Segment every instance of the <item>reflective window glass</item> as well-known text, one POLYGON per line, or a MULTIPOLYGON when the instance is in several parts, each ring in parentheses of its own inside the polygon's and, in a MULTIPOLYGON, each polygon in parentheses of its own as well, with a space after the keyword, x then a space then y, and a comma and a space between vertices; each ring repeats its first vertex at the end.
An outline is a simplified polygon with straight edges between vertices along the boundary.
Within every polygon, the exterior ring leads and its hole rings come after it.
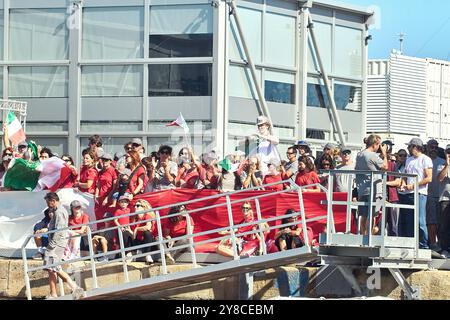
POLYGON ((82 96, 87 97, 124 96, 142 96, 143 92, 142 77, 143 70, 142 66, 134 65, 122 65, 118 66, 82 66, 82 96))
POLYGON ((3 99, 3 68, 4 67, 0 66, 0 99, 3 99))
MULTIPOLYGON (((323 63, 325 68, 327 72, 331 72, 332 60, 332 42, 331 38, 332 26, 333 25, 319 22, 314 22, 314 30, 323 63)), ((317 73, 320 69, 319 65, 316 59, 315 50, 313 50, 313 45, 311 40, 309 36, 308 55, 308 72, 317 73)))
POLYGON ((296 30, 296 19, 293 17, 271 13, 267 13, 265 17, 266 28, 265 29, 265 62, 274 65, 282 65, 294 67, 295 66, 296 30))
POLYGON ((291 104, 295 104, 295 79, 294 75, 279 72, 265 71, 265 99, 268 101, 280 103, 291 104))
POLYGON ((149 96, 211 96, 212 92, 212 64, 168 64, 166 65, 149 65, 149 96))
POLYGON ((143 57, 144 21, 144 9, 141 7, 104 7, 100 8, 83 8, 83 15, 82 55, 83 59, 130 59, 143 57))
POLYGON ((334 73, 339 76, 362 77, 362 66, 363 62, 362 51, 362 31, 348 27, 336 26, 335 31, 335 64, 334 73))
POLYGON ((9 97, 20 97, 24 98, 31 97, 68 97, 68 67, 9 67, 9 97))
POLYGON ((334 94, 336 106, 338 110, 355 111, 361 111, 362 103, 361 95, 362 91, 361 87, 339 84, 335 84, 334 89, 334 94))
MULTIPOLYGON (((254 83, 249 69, 244 67, 236 66, 229 66, 229 78, 228 82, 229 88, 229 96, 245 98, 252 99, 258 99, 254 83)), ((261 81, 261 70, 256 70, 257 72, 258 80, 261 81)))
POLYGON ((178 5, 176 6, 153 6, 150 10, 150 50, 149 54, 150 58, 187 57, 199 57, 212 56, 213 38, 213 28, 212 24, 213 16, 212 6, 208 5, 178 5))
POLYGON ((14 9, 10 11, 10 28, 9 35, 10 39, 9 56, 10 60, 61 60, 68 59, 69 31, 66 25, 67 14, 65 9, 14 9))
MULTIPOLYGON (((239 7, 239 16, 246 42, 254 63, 261 63, 262 51, 262 12, 250 9, 239 7)), ((230 17, 230 58, 237 60, 245 60, 245 56, 236 25, 233 17, 230 17)))
POLYGON ((325 87, 322 82, 316 79, 312 79, 310 78, 308 79, 307 90, 307 106, 312 107, 326 108, 331 105, 330 104, 327 92, 325 87))

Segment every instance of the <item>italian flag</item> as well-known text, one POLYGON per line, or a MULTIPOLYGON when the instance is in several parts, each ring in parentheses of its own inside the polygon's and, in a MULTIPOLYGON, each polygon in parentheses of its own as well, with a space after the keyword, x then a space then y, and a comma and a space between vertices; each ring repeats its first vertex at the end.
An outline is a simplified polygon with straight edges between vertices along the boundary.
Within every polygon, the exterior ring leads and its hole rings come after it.
MULTIPOLYGON (((41 161, 30 161, 20 158, 13 159, 10 163, 3 180, 3 187, 15 190, 25 190, 37 192, 44 190, 50 190, 51 192, 55 192, 59 189, 64 186, 65 182, 71 177, 71 170, 64 161, 57 157, 53 157, 49 159, 41 161)), ((29 147, 33 149, 29 144, 29 147)))
POLYGON ((26 140, 25 132, 24 131, 21 124, 15 115, 11 110, 7 115, 6 119, 6 123, 8 131, 9 138, 13 145, 17 145, 21 142, 26 140))
POLYGON ((183 129, 186 135, 187 134, 189 133, 189 129, 185 120, 181 113, 180 114, 177 119, 169 124, 165 125, 168 126, 177 126, 183 128, 183 129))

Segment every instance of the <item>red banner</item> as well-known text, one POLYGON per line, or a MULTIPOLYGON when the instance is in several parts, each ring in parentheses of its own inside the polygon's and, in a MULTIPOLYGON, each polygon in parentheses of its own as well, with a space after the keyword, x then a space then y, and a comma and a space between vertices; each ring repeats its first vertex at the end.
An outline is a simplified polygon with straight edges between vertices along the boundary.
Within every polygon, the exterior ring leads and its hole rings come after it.
MULTIPOLYGON (((198 209, 217 204, 224 204, 217 208, 203 210, 190 214, 195 224, 194 233, 206 231, 222 227, 229 226, 226 199, 223 195, 223 197, 200 201, 186 206, 188 210, 198 209)), ((206 197, 218 194, 218 191, 212 190, 174 189, 150 193, 140 196, 135 199, 144 199, 148 201, 153 208, 206 197)), ((300 210, 299 201, 297 192, 286 192, 286 193, 274 195, 269 195, 259 200, 261 210, 262 218, 270 218, 285 215, 287 209, 293 209, 298 213, 300 210)), ((327 205, 320 202, 325 202, 326 198, 326 193, 303 193, 303 199, 306 219, 327 215, 327 205)), ((345 232, 346 214, 346 206, 333 206, 335 224, 337 232, 345 232)), ((236 194, 230 197, 231 201, 242 200, 255 196, 271 193, 270 191, 249 191, 236 194)), ((307 226, 312 228, 316 240, 326 227, 326 218, 318 221, 307 223, 307 226)), ((243 201, 232 205, 233 220, 236 225, 243 220, 241 209, 243 201)), ((197 250, 201 252, 214 252, 216 243, 206 245, 198 246, 197 250)), ((347 193, 335 193, 333 197, 333 201, 347 201, 347 193)), ((210 235, 195 237, 196 242, 216 237, 220 237, 216 232, 210 235)), ((269 223, 270 226, 281 225, 281 219, 269 223)), ((255 218, 257 220, 256 207, 255 202, 251 201, 255 218)), ((168 209, 160 211, 161 216, 167 215, 168 209)), ((273 230, 269 236, 270 239, 275 234, 276 230, 273 230)))

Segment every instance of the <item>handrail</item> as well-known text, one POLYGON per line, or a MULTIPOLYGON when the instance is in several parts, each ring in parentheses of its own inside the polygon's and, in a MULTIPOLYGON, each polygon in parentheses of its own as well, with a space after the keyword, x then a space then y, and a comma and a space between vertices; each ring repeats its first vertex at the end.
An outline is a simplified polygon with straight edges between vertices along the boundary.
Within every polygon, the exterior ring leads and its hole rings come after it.
MULTIPOLYGON (((142 211, 137 211, 120 217, 124 217, 154 212, 156 216, 139 222, 131 222, 127 225, 110 227, 95 231, 91 231, 91 225, 113 220, 118 218, 113 217, 87 223, 49 231, 46 234, 76 229, 87 225, 89 256, 81 257, 45 266, 45 268, 58 266, 80 261, 90 260, 93 279, 93 288, 98 288, 95 259, 100 257, 121 254, 120 258, 111 260, 111 262, 122 261, 125 282, 129 282, 126 252, 152 247, 159 244, 159 250, 154 250, 132 255, 136 258, 155 253, 161 253, 162 273, 167 275, 167 262, 165 258, 166 253, 183 248, 190 248, 192 257, 192 264, 196 266, 195 246, 224 239, 231 239, 235 244, 238 238, 250 234, 262 234, 262 249, 266 254, 264 234, 279 228, 302 223, 301 227, 306 241, 305 246, 310 251, 306 226, 306 222, 323 220, 325 216, 316 217, 311 219, 306 219, 303 203, 303 199, 299 197, 300 212, 287 215, 273 217, 265 219, 260 218, 259 207, 259 200, 281 194, 296 192, 300 194, 303 189, 318 185, 298 186, 292 179, 273 183, 253 188, 224 193, 163 206, 142 211), (230 205, 247 201, 256 201, 258 219, 251 222, 235 224, 231 218, 228 226, 200 232, 193 233, 170 239, 163 239, 161 220, 180 215, 189 215, 193 213, 219 207, 226 207, 230 217, 232 218, 232 209, 230 205), (120 228, 150 221, 156 221, 159 237, 151 243, 146 243, 129 247, 125 247, 120 228), (111 251, 94 254, 92 240, 93 234, 116 229, 119 237, 119 248, 111 251), (183 204, 187 205, 193 203, 225 197, 226 201, 214 205, 163 216, 160 215, 160 210, 166 209, 183 204), (256 190, 267 187, 287 183, 294 188, 279 191, 271 190, 260 195, 253 195, 232 201, 230 196, 256 190), (275 221, 292 216, 301 216, 301 220, 285 224, 270 226, 261 230, 261 224, 275 221), (230 234, 194 242, 195 237, 216 233, 223 230, 231 230, 230 234), (169 248, 167 244, 172 241, 182 240, 187 238, 190 243, 169 248), (254 224, 256 228, 246 232, 233 231, 254 224)), ((34 235, 28 235, 22 246, 27 298, 31 299, 29 272, 43 270, 44 266, 28 268, 25 248, 34 235)), ((235 259, 241 259, 236 250, 236 246, 234 245, 235 259)), ((66 238, 71 238, 67 231, 66 238)))

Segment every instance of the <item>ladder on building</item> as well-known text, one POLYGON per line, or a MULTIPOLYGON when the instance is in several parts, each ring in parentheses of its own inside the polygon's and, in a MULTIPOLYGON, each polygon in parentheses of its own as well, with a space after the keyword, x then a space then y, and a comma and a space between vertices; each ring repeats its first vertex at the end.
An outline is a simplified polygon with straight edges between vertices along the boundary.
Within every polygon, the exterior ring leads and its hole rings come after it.
MULTIPOLYGON (((82 261, 90 261, 90 271, 92 275, 90 289, 85 292, 85 299, 101 299, 158 290, 169 289, 245 273, 250 274, 255 271, 262 270, 272 267, 294 263, 305 263, 317 257, 310 246, 308 237, 307 224, 313 221, 324 220, 326 215, 310 219, 306 218, 303 200, 302 190, 311 186, 298 186, 290 180, 265 185, 265 186, 231 192, 159 207, 149 210, 156 213, 156 217, 148 220, 156 222, 158 234, 162 234, 162 223, 168 216, 161 216, 160 211, 171 207, 209 200, 224 198, 224 202, 201 208, 170 215, 170 217, 181 215, 186 216, 187 230, 191 229, 189 216, 196 212, 222 207, 226 208, 228 215, 228 225, 220 228, 189 234, 168 240, 160 237, 154 242, 132 247, 125 247, 122 232, 118 232, 120 249, 106 253, 110 256, 118 254, 119 258, 98 265, 104 266, 116 262, 121 262, 123 267, 123 284, 100 288, 97 279, 97 264, 96 259, 106 255, 102 253, 94 254, 92 243, 92 238, 98 231, 92 231, 90 226, 102 222, 115 219, 110 218, 88 223, 87 234, 90 255, 46 266, 68 265, 82 261), (265 241, 260 241, 261 255, 257 256, 243 257, 239 255, 237 243, 242 236, 253 234, 258 234, 261 239, 265 239, 265 233, 275 229, 292 226, 300 225, 303 231, 304 246, 296 249, 274 253, 268 253, 265 241), (212 265, 200 266, 198 262, 195 247, 207 243, 220 241, 227 239, 232 243, 233 255, 232 260, 212 265), (267 198, 286 193, 297 193, 299 212, 263 219, 259 203, 267 198), (162 274, 149 278, 130 282, 127 261, 132 259, 142 258, 149 254, 160 253, 162 274), (165 254, 180 248, 188 248, 190 252, 192 269, 168 274, 165 254), (255 202, 256 216, 253 222, 238 224, 234 224, 232 205, 238 203, 243 203, 248 201, 255 202), (290 182, 292 189, 277 191, 269 191, 259 195, 246 195, 250 191, 274 186, 290 182), (231 233, 201 241, 194 241, 195 237, 214 234, 227 230, 231 233), (298 217, 299 221, 269 226, 268 223, 291 217, 298 217), (189 240, 187 244, 168 248, 169 241, 189 240), (250 225, 257 225, 257 229, 238 233, 237 229, 250 225), (158 250, 145 253, 138 252, 144 248, 158 246, 158 250), (237 194, 245 195, 235 200, 230 197, 237 194), (134 252, 131 257, 127 257, 126 252, 134 252)), ((45 269, 44 266, 29 268, 25 248, 33 236, 29 235, 22 247, 22 254, 27 298, 31 300, 31 294, 30 273, 45 269)), ((65 295, 63 284, 60 280, 60 299, 72 299, 72 294, 65 295)), ((117 229, 118 227, 101 230, 104 231, 117 229)), ((132 213, 127 216, 132 217, 138 213, 132 213)), ((325 193, 326 188, 318 185, 325 193)), ((66 229, 76 228, 81 226, 75 226, 66 229)))

